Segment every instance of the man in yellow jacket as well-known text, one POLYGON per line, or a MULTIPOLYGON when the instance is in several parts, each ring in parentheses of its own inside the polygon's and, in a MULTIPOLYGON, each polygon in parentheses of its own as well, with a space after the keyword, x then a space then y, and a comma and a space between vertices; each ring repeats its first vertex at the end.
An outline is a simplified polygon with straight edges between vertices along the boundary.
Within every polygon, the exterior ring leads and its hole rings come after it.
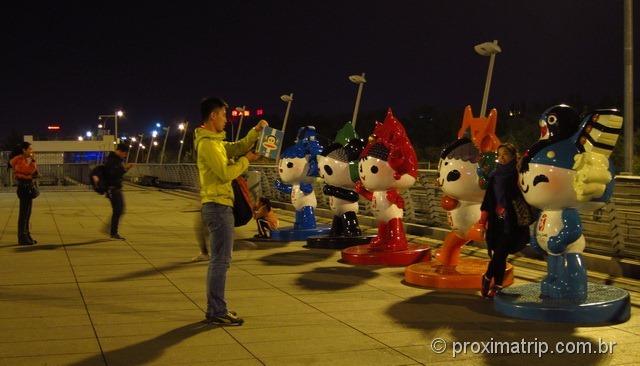
POLYGON ((227 103, 218 98, 207 98, 201 102, 202 125, 195 130, 195 141, 202 207, 202 219, 209 232, 211 256, 207 276, 207 298, 208 302, 206 317, 207 322, 219 325, 241 325, 244 321, 234 312, 228 310, 224 296, 227 271, 231 261, 234 225, 233 208, 234 195, 231 182, 247 170, 249 163, 255 161, 259 156, 251 149, 259 137, 259 132, 269 124, 262 120, 242 139, 234 143, 224 141, 226 134, 224 129, 227 121, 227 103), (231 163, 229 158, 234 158, 235 162, 231 163))

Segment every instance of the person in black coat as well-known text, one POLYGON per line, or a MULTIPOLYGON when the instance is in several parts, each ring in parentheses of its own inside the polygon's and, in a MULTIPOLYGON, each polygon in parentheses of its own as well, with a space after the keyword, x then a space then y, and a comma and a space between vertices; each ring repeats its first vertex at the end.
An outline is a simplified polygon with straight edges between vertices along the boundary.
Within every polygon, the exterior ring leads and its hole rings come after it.
POLYGON ((123 175, 134 165, 130 163, 125 165, 124 162, 129 150, 129 145, 120 142, 117 146, 115 151, 109 153, 104 165, 105 169, 104 174, 107 187, 107 191, 106 195, 109 199, 112 207, 112 215, 110 229, 110 235, 112 239, 123 240, 125 239, 119 235, 118 228, 120 218, 124 211, 124 202, 122 190, 123 175))
POLYGON ((499 146, 497 152, 497 160, 498 164, 494 172, 490 175, 486 192, 481 208, 481 217, 479 224, 486 225, 486 241, 490 258, 487 270, 482 280, 482 297, 493 298, 502 288, 508 255, 518 252, 524 248, 529 239, 529 230, 527 226, 519 226, 513 202, 521 193, 518 184, 518 175, 516 165, 517 150, 512 144, 504 143, 499 146))

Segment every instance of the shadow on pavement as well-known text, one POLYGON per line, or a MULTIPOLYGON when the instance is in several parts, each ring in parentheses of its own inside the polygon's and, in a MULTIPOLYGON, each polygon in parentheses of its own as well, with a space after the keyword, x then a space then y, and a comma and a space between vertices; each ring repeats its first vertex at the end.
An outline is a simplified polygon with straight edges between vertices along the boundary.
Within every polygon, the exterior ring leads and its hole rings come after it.
POLYGON ((297 280, 297 285, 309 290, 319 290, 317 291, 327 290, 332 291, 337 290, 341 290, 354 287, 374 278, 380 275, 368 268, 346 267, 334 266, 336 267, 326 267, 316 268, 312 271, 303 273, 297 280))
POLYGON ((131 365, 145 365, 153 361, 159 357, 169 348, 191 337, 208 330, 216 328, 201 322, 196 322, 175 329, 148 340, 118 349, 106 352, 102 355, 98 355, 90 357, 72 364, 70 366, 82 366, 95 365, 99 363, 104 363, 104 358, 108 364, 131 365))
POLYGON ((302 250, 298 251, 274 253, 260 258, 260 261, 268 265, 280 265, 291 266, 304 265, 322 261, 332 256, 336 252, 328 250, 302 250))
MULTIPOLYGON (((545 345, 529 346, 528 353, 519 345, 520 353, 511 350, 514 343, 529 342, 547 342, 549 351, 554 350, 557 342, 579 344, 576 342, 589 342, 594 352, 598 350, 598 342, 579 334, 575 334, 577 327, 584 326, 579 324, 537 322, 504 317, 493 309, 493 303, 489 300, 484 300, 476 294, 435 292, 425 294, 407 299, 389 307, 386 312, 394 321, 408 328, 419 330, 424 334, 427 356, 437 356, 430 347, 433 339, 440 338, 447 340, 446 354, 442 354, 452 361, 453 342, 476 342, 477 349, 485 351, 479 355, 473 353, 471 347, 467 348, 467 354, 457 357, 473 357, 474 363, 490 365, 519 364, 573 364, 590 365, 599 363, 607 355, 590 352, 555 354, 548 352, 541 357, 535 352, 545 345), (504 342, 508 342, 509 347, 505 347, 504 342), (503 346, 497 343, 503 342, 503 346)), ((592 333, 597 336, 597 332, 592 333)))
POLYGON ((88 245, 101 243, 113 241, 109 239, 96 239, 92 240, 83 242, 64 244, 38 244, 26 246, 22 246, 16 245, 13 251, 20 252, 25 252, 43 250, 53 250, 65 247, 71 247, 88 245))

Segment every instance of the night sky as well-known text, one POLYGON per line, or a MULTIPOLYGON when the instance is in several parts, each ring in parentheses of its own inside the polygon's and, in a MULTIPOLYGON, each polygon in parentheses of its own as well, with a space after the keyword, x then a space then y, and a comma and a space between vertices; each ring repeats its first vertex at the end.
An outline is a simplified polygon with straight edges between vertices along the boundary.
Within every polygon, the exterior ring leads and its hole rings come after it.
MULTIPOLYGON (((86 2, 80 6, 54 2, 38 5, 16 5, 3 9, 3 53, 0 139, 13 128, 22 133, 44 133, 48 124, 58 122, 69 137, 96 126, 98 116, 122 108, 127 113, 119 128, 130 133, 150 130, 154 122, 172 123, 182 119, 199 121, 199 101, 206 96, 222 96, 233 106, 263 107, 268 114, 284 115, 285 104, 278 98, 282 94, 294 92, 293 118, 311 114, 351 114, 357 88, 346 76, 366 72, 367 78, 360 110, 368 111, 391 107, 401 115, 420 105, 463 109, 469 103, 478 113, 489 59, 474 53, 473 45, 498 39, 503 51, 497 56, 489 104, 498 107, 524 102, 558 102, 573 95, 596 105, 605 99, 621 101, 623 93, 623 0, 468 1, 351 1, 329 2, 283 1, 209 1, 206 6, 174 1, 175 5, 160 5, 156 2, 86 2)), ((635 39, 638 44, 639 8, 635 4, 635 39)), ((636 75, 640 72, 636 51, 636 75)), ((271 121, 278 128, 282 120, 271 121)))

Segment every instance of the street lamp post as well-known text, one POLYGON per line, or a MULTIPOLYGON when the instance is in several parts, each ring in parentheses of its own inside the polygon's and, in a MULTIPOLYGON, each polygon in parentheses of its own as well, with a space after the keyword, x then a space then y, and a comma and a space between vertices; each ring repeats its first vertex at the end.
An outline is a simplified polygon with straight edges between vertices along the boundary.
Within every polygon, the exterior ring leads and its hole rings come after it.
POLYGON ((625 0, 624 3, 624 113, 624 170, 629 173, 633 174, 634 147, 633 142, 634 133, 633 102, 633 47, 633 0, 625 0))
POLYGON ((185 144, 186 135, 188 128, 188 121, 183 122, 185 123, 180 123, 178 127, 179 130, 183 131, 182 139, 180 141, 180 145, 178 155, 178 163, 182 162, 181 161, 181 156, 184 144, 185 144))
POLYGON ((236 111, 240 114, 240 117, 237 131, 236 132, 235 141, 238 141, 239 139, 240 133, 242 126, 244 115, 246 110, 246 106, 243 105, 242 107, 236 107, 235 110, 236 111))
POLYGON ((358 85, 358 90, 353 113, 352 120, 351 122, 354 128, 355 128, 357 116, 358 114, 360 102, 364 84, 366 83, 365 74, 364 72, 360 75, 353 75, 349 76, 349 80, 354 83, 358 85))
POLYGON ((287 105, 283 122, 282 129, 283 133, 285 132, 286 126, 288 119, 291 106, 293 99, 293 93, 291 93, 287 95, 281 95, 280 98, 282 101, 287 103, 287 105))
MULTIPOLYGON (((115 132, 114 130, 116 139, 115 140, 115 144, 119 143, 118 128, 118 118, 122 118, 124 116, 124 112, 121 110, 117 110, 114 114, 110 115, 99 115, 97 119, 102 120, 102 118, 114 118, 115 123, 114 124, 115 132)), ((106 130, 106 125, 105 128, 106 130)))
POLYGON ((486 81, 485 84, 482 103, 480 114, 481 117, 485 117, 486 113, 489 92, 491 83, 492 75, 495 59, 495 55, 501 52, 501 49, 498 45, 498 41, 494 40, 493 42, 487 42, 474 46, 474 50, 481 56, 489 56, 490 58, 486 81))
POLYGON ((168 125, 167 127, 163 127, 163 129, 165 132, 165 137, 163 143, 161 155, 160 160, 160 164, 163 164, 165 155, 165 151, 166 145, 170 130, 170 128, 168 125))
POLYGON ((157 137, 158 133, 155 129, 152 133, 150 140, 149 147, 149 149, 146 160, 146 164, 150 163, 149 162, 150 156, 151 155, 154 144, 155 140, 154 142, 155 137, 157 137))
POLYGON ((138 146, 136 152, 135 163, 138 163, 138 158, 141 147, 143 140, 144 134, 140 134, 139 136, 140 140, 139 139, 138 146))

